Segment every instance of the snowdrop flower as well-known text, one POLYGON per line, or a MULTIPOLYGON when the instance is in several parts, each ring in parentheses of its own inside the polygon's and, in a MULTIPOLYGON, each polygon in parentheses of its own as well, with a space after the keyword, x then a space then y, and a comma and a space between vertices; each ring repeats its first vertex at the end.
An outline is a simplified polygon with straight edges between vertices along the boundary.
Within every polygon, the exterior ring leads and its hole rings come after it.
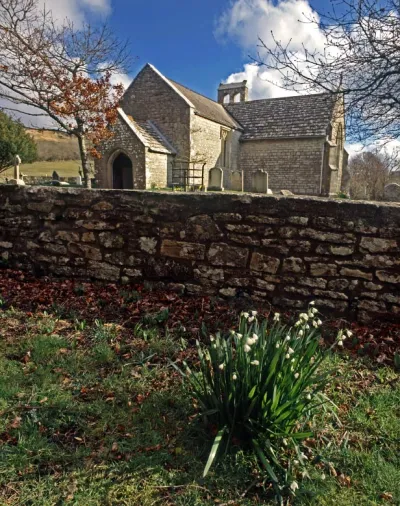
POLYGON ((214 349, 218 348, 217 347, 216 344, 213 344, 212 347, 214 349))
POLYGON ((242 334, 238 333, 236 333, 236 337, 239 339, 241 339, 243 337, 242 334))
POLYGON ((315 361, 315 357, 313 357, 315 356, 311 357, 310 362, 312 365, 315 361))
POLYGON ((318 326, 321 326, 322 324, 322 322, 319 318, 317 321, 318 326))
POLYGON ((300 337, 303 336, 304 332, 303 330, 299 330, 298 334, 300 337))
POLYGON ((293 492, 297 492, 296 491, 299 487, 298 483, 295 481, 293 481, 290 486, 290 488, 293 492))
POLYGON ((344 331, 346 332, 347 337, 349 337, 349 338, 354 334, 349 330, 344 331))
POLYGON ((280 348, 280 343, 276 343, 276 347, 275 345, 276 349, 278 349, 280 348))
POLYGON ((301 313, 299 316, 299 318, 305 321, 308 321, 309 317, 308 314, 304 313, 301 313))
POLYGON ((314 328, 318 328, 318 323, 315 319, 314 321, 313 319, 312 324, 314 328))
POLYGON ((297 321, 294 325, 296 327, 298 327, 301 323, 301 321, 297 321))
POLYGON ((290 335, 287 335, 285 339, 286 341, 290 341, 291 339, 290 335))
POLYGON ((343 340, 339 340, 338 342, 338 346, 342 347, 343 345, 343 340))
POLYGON ((248 323, 252 323, 254 321, 255 317, 253 316, 252 316, 248 318, 248 323))
POLYGON ((234 330, 230 330, 230 333, 233 337, 235 335, 235 331, 234 330))
POLYGON ((308 317, 311 318, 312 318, 314 314, 312 308, 311 308, 308 313, 308 317))
POLYGON ((294 460, 293 463, 294 466, 298 466, 299 465, 299 461, 298 460, 294 460))
POLYGON ((296 380, 297 379, 298 379, 300 375, 298 372, 297 373, 296 372, 294 376, 296 380))
POLYGON ((280 313, 275 313, 273 319, 274 322, 278 322, 280 319, 280 313))
POLYGON ((249 313, 247 312, 243 312, 242 315, 244 318, 248 318, 249 317, 249 313))
POLYGON ((293 349, 289 347, 288 352, 290 353, 288 354, 293 354, 294 352, 294 350, 293 349))
POLYGON ((311 327, 307 324, 305 327, 306 330, 309 330, 310 328, 311 327))
POLYGON ((311 301, 309 304, 310 306, 314 306, 315 305, 315 301, 311 301))
POLYGON ((311 394, 309 394, 311 393, 307 394, 306 398, 307 400, 311 400, 312 398, 311 394))
POLYGON ((235 382, 237 379, 237 375, 235 374, 233 374, 232 378, 235 382))
POLYGON ((210 335, 210 341, 213 342, 215 341, 215 339, 213 335, 210 335))
POLYGON ((295 358, 292 358, 291 361, 293 364, 295 362, 295 358))
POLYGON ((258 366, 259 365, 259 361, 258 360, 254 360, 251 362, 251 366, 252 365, 258 366))
POLYGON ((225 368, 225 364, 223 363, 219 365, 219 369, 222 370, 225 368))
POLYGON ((287 446, 288 444, 287 440, 285 439, 283 439, 282 442, 284 446, 287 446))
POLYGON ((257 311, 253 310, 251 311, 251 315, 255 317, 257 315, 257 311))
POLYGON ((311 311, 312 311, 314 315, 318 313, 318 309, 314 307, 314 308, 311 309, 311 311))
POLYGON ((244 348, 244 350, 247 354, 251 349, 249 345, 247 344, 245 344, 243 350, 244 348))
POLYGON ((286 359, 289 359, 290 358, 290 354, 288 352, 285 356, 286 359))

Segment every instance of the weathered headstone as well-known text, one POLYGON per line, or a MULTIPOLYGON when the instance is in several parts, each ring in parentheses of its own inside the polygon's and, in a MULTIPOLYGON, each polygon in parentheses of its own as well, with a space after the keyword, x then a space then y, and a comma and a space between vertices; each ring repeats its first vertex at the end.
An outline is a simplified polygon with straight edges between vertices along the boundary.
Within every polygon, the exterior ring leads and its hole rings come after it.
POLYGON ((25 185, 24 181, 20 176, 19 166, 21 162, 21 159, 17 154, 14 159, 14 179, 9 180, 7 184, 16 185, 25 185))
POLYGON ((395 183, 391 183, 391 184, 386 185, 384 189, 384 200, 389 201, 396 202, 400 202, 400 184, 395 183))
POLYGON ((76 185, 81 186, 82 186, 82 178, 80 175, 76 177, 76 185))
POLYGON ((215 167, 209 170, 208 188, 206 188, 210 191, 222 191, 224 190, 223 185, 223 171, 220 167, 215 167))
POLYGON ((54 170, 52 175, 52 179, 55 181, 60 181, 60 177, 56 171, 54 170))
POLYGON ((231 174, 231 190, 236 191, 243 191, 243 171, 233 171, 231 174))
POLYGON ((295 195, 289 190, 280 190, 280 193, 285 196, 290 196, 295 195))
POLYGON ((270 193, 268 190, 268 174, 266 171, 262 170, 258 170, 254 173, 253 178, 253 191, 256 193, 270 193))

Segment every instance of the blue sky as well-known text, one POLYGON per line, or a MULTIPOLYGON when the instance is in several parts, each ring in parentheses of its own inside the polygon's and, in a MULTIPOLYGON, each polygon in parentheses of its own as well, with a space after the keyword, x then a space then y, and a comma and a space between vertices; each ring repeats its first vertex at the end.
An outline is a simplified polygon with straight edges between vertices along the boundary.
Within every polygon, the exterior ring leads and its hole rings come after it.
MULTIPOLYGON (((249 30, 255 35, 264 30, 268 31, 274 28, 271 24, 267 13, 256 13, 270 4, 276 9, 285 4, 286 8, 277 11, 279 22, 290 14, 293 4, 297 3, 298 7, 296 13, 301 15, 307 2, 295 0, 269 2, 265 0, 202 0, 198 1, 186 0, 111 0, 110 20, 117 34, 131 41, 132 54, 137 58, 132 67, 133 75, 147 62, 151 63, 167 76, 212 98, 216 98, 216 90, 220 80, 225 80, 232 74, 242 72, 245 64, 250 62, 248 55, 256 53, 256 40, 243 40, 239 32, 241 23, 244 30, 249 30), (231 20, 234 7, 254 12, 262 26, 253 26, 256 20, 246 12, 243 20, 231 20), (230 28, 221 32, 222 16, 226 16, 225 25, 230 24, 230 28)), ((318 7, 323 4, 323 0, 312 4, 318 7)), ((260 98, 264 90, 260 90, 255 98, 260 98)))

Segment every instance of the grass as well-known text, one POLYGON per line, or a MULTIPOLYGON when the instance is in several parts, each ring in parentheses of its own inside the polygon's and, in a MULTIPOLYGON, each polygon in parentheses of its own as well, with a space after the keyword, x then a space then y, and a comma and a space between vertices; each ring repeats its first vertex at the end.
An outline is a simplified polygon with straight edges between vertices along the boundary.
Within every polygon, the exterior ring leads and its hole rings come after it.
MULTIPOLYGON (((31 176, 51 176, 54 170, 58 173, 60 177, 75 177, 79 175, 78 171, 81 164, 80 160, 70 160, 66 161, 41 161, 30 164, 21 163, 20 170, 24 175, 31 176)), ((1 178, 7 177, 12 178, 14 169, 10 169, 0 174, 1 178)))
MULTIPOLYGON (((136 505, 140 506, 167 505, 191 506, 272 504, 268 491, 260 488, 256 463, 238 449, 229 459, 216 467, 205 480, 200 480, 211 441, 210 431, 192 422, 195 409, 177 374, 171 367, 169 360, 190 360, 195 351, 183 337, 167 330, 168 319, 148 316, 133 329, 118 325, 61 320, 46 314, 25 313, 11 309, 0 313, 0 504, 28 506, 73 505, 136 505)), ((387 368, 373 368, 365 363, 337 355, 331 357, 329 365, 336 371, 327 391, 338 407, 337 417, 324 413, 314 421, 315 437, 307 442, 311 480, 303 480, 301 494, 294 504, 326 506, 366 506, 400 502, 399 456, 400 428, 400 387, 394 372, 387 368)))

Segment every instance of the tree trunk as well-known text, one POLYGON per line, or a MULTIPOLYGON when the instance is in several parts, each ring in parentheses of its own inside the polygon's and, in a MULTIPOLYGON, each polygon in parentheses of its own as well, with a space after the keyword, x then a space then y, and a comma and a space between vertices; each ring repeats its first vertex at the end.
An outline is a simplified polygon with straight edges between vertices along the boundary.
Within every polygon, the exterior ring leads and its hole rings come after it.
POLYGON ((87 149, 85 135, 78 135, 78 141, 82 166, 83 180, 83 184, 85 188, 91 188, 91 169, 87 149))

